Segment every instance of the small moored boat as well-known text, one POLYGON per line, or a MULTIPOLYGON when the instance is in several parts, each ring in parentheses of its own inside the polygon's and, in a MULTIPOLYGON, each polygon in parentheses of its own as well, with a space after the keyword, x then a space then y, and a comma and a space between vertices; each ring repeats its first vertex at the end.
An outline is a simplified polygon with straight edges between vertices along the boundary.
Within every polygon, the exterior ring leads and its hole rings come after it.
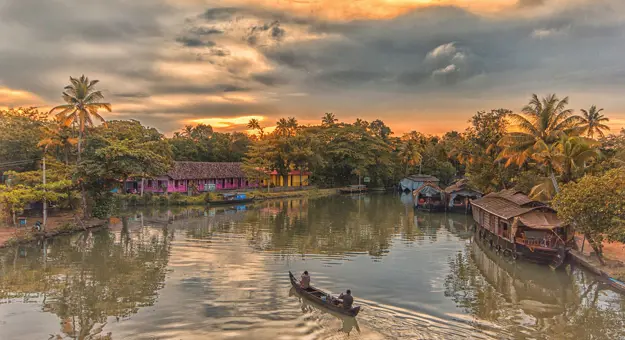
POLYGON ((225 193, 221 195, 223 199, 217 200, 210 200, 209 203, 210 205, 233 204, 238 203, 236 204, 252 202, 255 198, 247 196, 247 194, 243 193, 225 193))
POLYGON ((315 288, 311 286, 307 289, 303 289, 300 285, 299 282, 289 270, 289 277, 292 285, 295 290, 302 296, 306 298, 310 301, 320 306, 328 309, 334 312, 340 313, 340 314, 353 317, 357 316, 361 308, 360 306, 356 306, 350 309, 351 310, 346 310, 330 302, 327 302, 331 295, 319 289, 315 288))

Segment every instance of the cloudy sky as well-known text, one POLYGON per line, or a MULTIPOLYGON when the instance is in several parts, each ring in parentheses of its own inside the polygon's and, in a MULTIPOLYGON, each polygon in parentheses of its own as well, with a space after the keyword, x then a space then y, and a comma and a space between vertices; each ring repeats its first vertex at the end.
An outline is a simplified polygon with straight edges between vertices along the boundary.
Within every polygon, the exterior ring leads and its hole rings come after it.
POLYGON ((614 130, 625 126, 625 1, 621 0, 85 0, 0 0, 0 107, 27 105, 49 107, 60 103, 60 94, 69 77, 83 74, 98 80, 114 110, 109 119, 138 119, 167 133, 193 122, 206 122, 225 130, 242 129, 250 117, 258 117, 264 126, 273 126, 279 117, 295 116, 302 123, 316 123, 325 112, 333 112, 343 121, 382 119, 398 133, 414 130, 437 134, 452 129, 463 130, 474 111, 503 107, 518 111, 532 94, 570 96, 571 107, 578 110, 594 104, 604 108, 614 130))

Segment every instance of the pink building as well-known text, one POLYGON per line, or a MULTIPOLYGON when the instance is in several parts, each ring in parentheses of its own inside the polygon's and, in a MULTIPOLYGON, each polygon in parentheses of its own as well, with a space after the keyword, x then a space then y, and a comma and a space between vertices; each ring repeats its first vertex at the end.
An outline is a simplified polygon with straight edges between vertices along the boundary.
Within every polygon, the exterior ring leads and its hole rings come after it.
MULTIPOLYGON (((161 193, 172 193, 176 192, 183 193, 192 193, 205 192, 209 191, 212 186, 217 190, 241 189, 257 187, 257 183, 253 183, 247 180, 244 173, 241 168, 242 163, 236 162, 199 162, 179 161, 174 163, 173 169, 165 175, 152 179, 146 179, 143 181, 145 185, 144 192, 161 193)), ((126 181, 125 190, 141 192, 141 180, 126 181)))

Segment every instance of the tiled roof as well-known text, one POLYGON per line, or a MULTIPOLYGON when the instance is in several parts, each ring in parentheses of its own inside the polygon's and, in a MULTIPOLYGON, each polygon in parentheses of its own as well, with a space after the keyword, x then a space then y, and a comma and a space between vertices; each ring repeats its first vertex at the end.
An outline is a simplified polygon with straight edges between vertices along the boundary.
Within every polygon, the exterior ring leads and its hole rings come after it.
POLYGON ((179 161, 174 163, 173 169, 166 174, 174 180, 187 180, 210 179, 237 178, 242 178, 246 177, 241 167, 242 163, 236 162, 197 162, 179 161))

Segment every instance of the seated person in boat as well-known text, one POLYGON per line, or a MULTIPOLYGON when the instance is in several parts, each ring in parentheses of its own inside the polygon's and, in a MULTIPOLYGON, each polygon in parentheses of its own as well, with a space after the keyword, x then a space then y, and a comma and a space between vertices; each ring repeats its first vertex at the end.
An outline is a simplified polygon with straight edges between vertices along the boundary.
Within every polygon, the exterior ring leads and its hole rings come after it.
POLYGON ((350 310, 352 308, 353 302, 353 298, 351 294, 351 290, 347 289, 345 294, 341 293, 339 296, 339 299, 342 299, 342 303, 339 304, 339 306, 346 310, 350 310))
POLYGON ((304 272, 301 276, 300 284, 301 288, 305 289, 309 289, 310 287, 310 281, 311 279, 309 275, 308 271, 304 271, 304 272))

